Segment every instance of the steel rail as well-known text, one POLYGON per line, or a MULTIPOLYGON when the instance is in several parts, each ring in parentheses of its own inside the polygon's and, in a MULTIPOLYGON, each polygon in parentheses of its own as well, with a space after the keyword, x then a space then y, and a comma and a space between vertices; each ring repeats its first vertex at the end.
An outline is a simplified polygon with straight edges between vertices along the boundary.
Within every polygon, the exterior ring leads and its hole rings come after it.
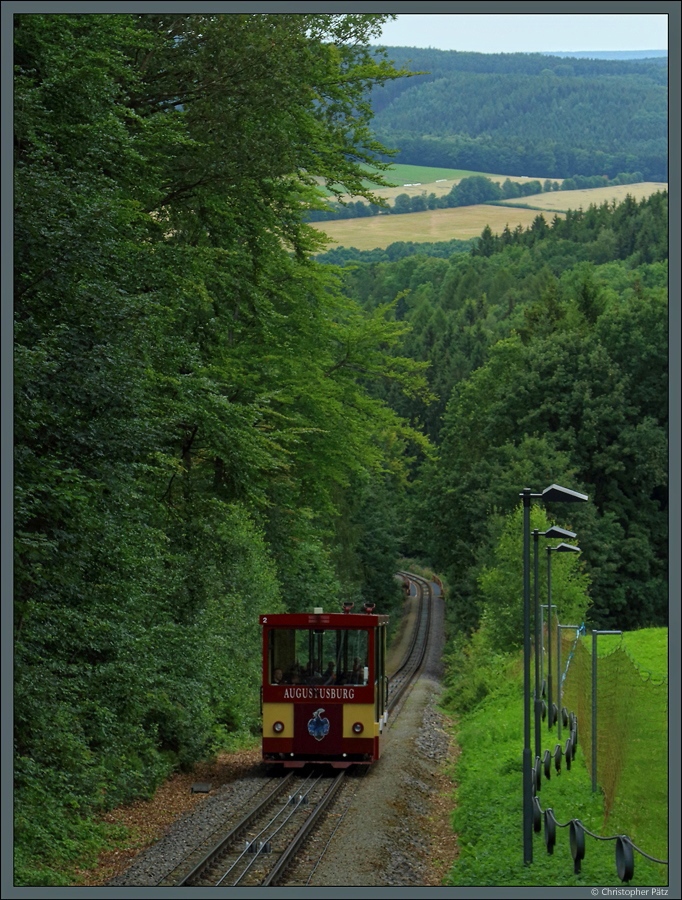
MULTIPOLYGON (((299 811, 306 802, 309 791, 317 786, 323 776, 318 776, 310 787, 306 789, 305 795, 299 794, 298 800, 289 812, 288 808, 291 801, 281 808, 247 845, 243 852, 233 862, 214 886, 222 886, 227 876, 231 874, 246 857, 250 857, 250 861, 245 865, 236 879, 232 882, 232 886, 237 886, 256 863, 261 852, 261 846, 269 844, 299 811), (282 822, 277 821, 288 812, 282 822), (250 851, 255 844, 258 849, 250 851), (261 837, 263 840, 257 843, 261 837)), ((305 786, 310 778, 305 779, 305 786)))
POLYGON ((431 609, 431 603, 426 601, 426 592, 431 592, 428 583, 415 581, 420 591, 420 604, 418 620, 415 626, 410 650, 403 663, 393 675, 391 680, 393 687, 393 695, 389 703, 389 709, 394 708, 421 667, 425 654, 430 627, 431 609))
POLYGON ((423 586, 417 584, 417 577, 407 572, 399 571, 398 574, 409 579, 414 581, 420 589, 419 596, 419 602, 417 619, 417 623, 414 628, 409 648, 403 660, 397 670, 393 673, 393 677, 399 674, 408 664, 414 652, 419 633, 419 625, 423 613, 424 599, 424 595, 423 586))
MULTIPOLYGON (((414 582, 419 589, 417 618, 408 649, 399 668, 392 674, 390 688, 398 675, 398 686, 388 701, 387 708, 389 712, 393 711, 410 686, 423 665, 431 631, 433 593, 428 579, 405 572, 399 572, 414 582)), ((237 839, 284 791, 294 776, 301 773, 289 772, 280 782, 256 807, 249 812, 213 847, 202 858, 176 886, 188 886, 225 853, 230 843, 237 839)), ((348 770, 343 770, 338 773, 327 792, 317 803, 314 809, 300 828, 271 871, 261 883, 262 886, 275 885, 294 860, 297 853, 317 824, 341 787, 348 770)), ((256 839, 265 832, 263 828, 256 839)), ((257 853, 253 860, 261 855, 257 853)))
POLYGON ((294 860, 296 854, 316 825, 342 785, 347 770, 341 770, 337 775, 326 793, 318 802, 315 808, 288 846, 282 853, 279 859, 267 877, 261 882, 261 886, 269 886, 277 884, 285 871, 294 860))
POLYGON ((198 875, 215 861, 232 841, 236 839, 269 805, 276 801, 277 797, 283 792, 295 775, 293 770, 281 779, 279 784, 255 807, 248 813, 214 846, 209 850, 182 880, 178 882, 176 886, 186 886, 198 875))
POLYGON ((387 711, 391 712, 396 706, 407 690, 422 667, 426 653, 431 628, 432 594, 431 586, 427 579, 405 572, 400 572, 414 581, 420 587, 420 602, 418 619, 414 631, 410 648, 402 664, 394 674, 391 681, 395 685, 396 675, 402 676, 398 679, 398 687, 390 698, 387 711), (428 603, 426 598, 428 593, 428 603))

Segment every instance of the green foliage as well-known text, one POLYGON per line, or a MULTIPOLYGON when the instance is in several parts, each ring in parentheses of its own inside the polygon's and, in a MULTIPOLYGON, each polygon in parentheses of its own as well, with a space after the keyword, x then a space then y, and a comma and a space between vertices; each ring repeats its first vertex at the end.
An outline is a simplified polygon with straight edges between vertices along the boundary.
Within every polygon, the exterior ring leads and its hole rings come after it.
POLYGON ((629 194, 621 205, 605 203, 598 207, 593 205, 586 210, 568 210, 564 218, 555 217, 549 226, 541 213, 527 230, 519 226, 512 232, 506 227, 500 236, 488 236, 483 243, 479 242, 473 252, 477 255, 491 256, 513 245, 537 247, 535 259, 545 261, 559 271, 553 258, 559 249, 567 251, 575 264, 580 258, 600 264, 616 259, 628 259, 632 266, 668 259, 667 233, 668 196, 666 191, 660 191, 637 203, 629 194), (576 243, 584 245, 581 249, 574 247, 576 243))
MULTIPOLYGON (((488 645, 494 651, 501 653, 508 649, 521 647, 523 642, 522 630, 519 625, 523 618, 523 597, 519 587, 523 579, 522 563, 523 557, 523 507, 521 506, 505 519, 500 537, 492 552, 490 562, 482 568, 478 578, 482 607, 481 621, 488 645)), ((589 603, 589 580, 583 571, 576 553, 554 553, 551 562, 552 603, 556 605, 561 621, 581 624, 585 619, 589 603)), ((531 509, 531 528, 543 532, 553 524, 540 506, 531 509)), ((557 541, 541 537, 538 543, 539 566, 544 575, 548 565, 546 547, 557 545, 557 541)), ((540 579, 540 603, 547 603, 547 577, 540 579)))
MULTIPOLYGON (((340 597, 342 586, 338 571, 342 572, 345 580, 349 579, 350 573, 345 569, 335 566, 333 547, 334 530, 328 526, 323 532, 312 510, 299 509, 295 512, 282 506, 269 517, 270 546, 277 566, 278 580, 282 587, 282 594, 288 611, 297 612, 311 611, 315 606, 330 604, 328 598, 340 597), (320 602, 324 597, 325 603, 320 602)), ((353 546, 354 534, 349 543, 353 546)))
POLYGON ((457 207, 473 205, 499 199, 502 195, 501 189, 497 183, 484 176, 472 176, 463 179, 453 188, 447 198, 447 205, 457 207))
POLYGON ((496 693, 507 678, 511 663, 507 654, 495 650, 491 645, 484 625, 469 638, 459 633, 448 643, 444 656, 446 675, 446 689, 443 695, 442 704, 458 716, 471 712, 482 704, 488 695, 496 693))
POLYGON ((635 200, 569 213, 565 220, 537 218, 531 229, 506 230, 498 237, 484 231, 474 253, 441 260, 417 256, 348 267, 344 274, 345 291, 371 309, 396 299, 395 316, 411 325, 401 351, 430 364, 427 374, 434 401, 405 397, 390 389, 384 396, 399 413, 426 432, 439 449, 437 461, 415 460, 418 480, 410 495, 403 553, 428 559, 456 585, 459 600, 453 611, 453 626, 469 633, 478 627, 483 603, 480 578, 498 539, 497 516, 511 514, 522 487, 561 483, 589 494, 591 503, 570 511, 591 583, 590 621, 603 628, 630 628, 665 622, 667 615, 667 235, 667 197, 661 192, 638 204, 635 200))
POLYGON ((361 580, 361 593, 363 601, 376 604, 376 612, 390 616, 395 623, 400 614, 403 601, 401 590, 394 577, 403 534, 398 501, 401 486, 395 477, 389 475, 366 484, 358 494, 359 502, 353 518, 360 533, 357 549, 361 580))
POLYGON ((15 843, 13 880, 15 885, 48 886, 70 886, 78 881, 77 869, 95 865, 99 854, 104 847, 112 848, 123 844, 126 829, 80 815, 78 810, 68 809, 53 791, 41 789, 39 781, 35 779, 23 797, 22 805, 15 811, 14 822, 15 843), (39 817, 34 814, 34 810, 42 810, 44 814, 39 817))
POLYGON ((564 59, 540 54, 487 54, 391 47, 387 54, 397 65, 421 73, 374 89, 377 131, 386 144, 400 149, 397 162, 521 175, 528 172, 544 177, 601 176, 641 170, 646 180, 663 181, 667 180, 667 70, 664 60, 572 60, 569 66, 564 59))
MULTIPOLYGON (((338 599, 357 576, 338 570, 333 546, 346 508, 363 508, 362 485, 405 477, 404 450, 425 441, 369 389, 373 382, 398 384, 412 396, 428 396, 421 365, 393 352, 406 330, 387 306, 366 312, 340 292, 337 273, 310 260, 320 240, 304 222, 306 211, 322 202, 320 183, 370 199, 366 166, 383 171, 371 130, 368 88, 396 75, 366 47, 386 17, 357 15, 36 15, 15 16, 15 414, 15 733, 20 879, 43 883, 60 877, 33 869, 38 832, 78 833, 77 818, 147 795, 173 770, 258 731, 259 613, 308 603, 321 588, 338 599)), ((347 534, 346 556, 373 562, 366 535, 347 534)), ((55 842, 47 867, 67 852, 55 842)))
POLYGON ((389 245, 385 250, 378 248, 374 250, 360 251, 355 248, 337 247, 317 255, 317 261, 342 266, 359 263, 391 262, 410 256, 418 255, 442 258, 448 258, 455 253, 467 253, 471 248, 473 242, 454 239, 446 242, 395 242, 389 245))
MULTIPOLYGON (((522 770, 523 695, 521 659, 515 655, 492 653, 483 634, 478 633, 468 643, 459 638, 447 649, 447 689, 443 697, 446 710, 458 717, 457 736, 460 751, 451 775, 457 786, 452 828, 458 834, 459 856, 445 882, 449 885, 589 886, 594 884, 618 886, 613 841, 596 841, 586 836, 586 852, 579 875, 574 875, 567 828, 557 828, 557 843, 551 857, 545 850, 541 833, 533 835, 533 864, 526 867, 523 862, 522 770)), ((543 779, 538 797, 543 810, 551 808, 560 824, 577 818, 593 833, 603 835, 626 834, 647 853, 666 843, 666 822, 659 795, 652 791, 662 773, 635 762, 640 796, 657 796, 655 804, 639 801, 652 815, 640 817, 630 802, 623 803, 604 827, 604 805, 602 793, 594 793, 581 742, 569 772, 563 763, 560 775, 552 769, 550 780, 543 779), (657 832, 648 830, 653 821, 657 832)), ((635 874, 631 886, 667 883, 668 869, 635 854, 635 874)), ((556 735, 544 733, 543 745, 553 750, 556 735)), ((653 726, 655 734, 665 729, 665 712, 653 726)))

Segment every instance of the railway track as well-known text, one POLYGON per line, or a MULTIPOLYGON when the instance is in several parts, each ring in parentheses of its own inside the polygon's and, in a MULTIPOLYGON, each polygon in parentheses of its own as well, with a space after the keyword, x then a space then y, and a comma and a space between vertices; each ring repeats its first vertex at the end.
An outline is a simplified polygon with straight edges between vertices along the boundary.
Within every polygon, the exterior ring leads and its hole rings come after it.
POLYGON ((402 663, 390 677, 388 707, 389 713, 393 713, 403 697, 413 683, 423 665, 430 635, 432 620, 432 607, 433 593, 430 583, 427 579, 400 570, 399 575, 412 581, 417 586, 419 595, 417 621, 409 648, 402 663))
POLYGON ((330 774, 319 767, 310 766, 299 772, 272 779, 275 783, 249 812, 224 835, 210 839, 160 882, 158 886, 197 887, 213 886, 217 887, 265 885, 275 884, 282 873, 291 863, 301 845, 316 825, 340 788, 344 772, 330 774))
MULTIPOLYGON (((348 777, 352 769, 329 772, 322 767, 311 765, 281 777, 274 777, 259 794, 259 798, 250 811, 223 834, 215 834, 158 883, 161 887, 244 886, 266 886, 278 884, 295 861, 303 845, 325 818, 331 804, 350 780, 357 786, 358 779, 348 777)), ((416 679, 424 662, 431 628, 432 589, 428 581, 419 576, 400 572, 417 585, 419 598, 417 620, 410 645, 402 662, 389 680, 388 711, 392 716, 416 679)))

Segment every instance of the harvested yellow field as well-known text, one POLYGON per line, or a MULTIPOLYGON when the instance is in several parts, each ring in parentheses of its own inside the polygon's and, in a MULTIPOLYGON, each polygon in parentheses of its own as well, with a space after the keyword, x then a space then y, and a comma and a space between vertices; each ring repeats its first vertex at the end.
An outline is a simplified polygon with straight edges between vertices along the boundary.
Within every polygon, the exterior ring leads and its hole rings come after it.
POLYGON ((507 224, 512 230, 518 226, 529 227, 538 214, 536 210, 485 205, 472 206, 395 215, 385 215, 314 223, 314 227, 326 233, 331 239, 330 246, 338 245, 365 250, 380 248, 384 249, 392 243, 400 241, 433 242, 449 241, 453 239, 466 240, 480 236, 485 226, 489 225, 493 233, 500 234, 507 224))
POLYGON ((663 191, 669 189, 667 183, 644 182, 642 183, 581 190, 561 191, 532 195, 515 200, 503 201, 509 204, 516 202, 521 202, 550 211, 586 209, 591 205, 600 205, 605 202, 622 202, 628 194, 639 201, 646 198, 659 191, 663 191))

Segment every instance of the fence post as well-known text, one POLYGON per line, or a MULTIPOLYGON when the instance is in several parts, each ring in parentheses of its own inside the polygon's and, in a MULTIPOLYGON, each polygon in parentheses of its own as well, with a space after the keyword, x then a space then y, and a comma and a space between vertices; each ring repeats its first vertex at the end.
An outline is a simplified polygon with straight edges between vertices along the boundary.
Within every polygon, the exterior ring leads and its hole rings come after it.
POLYGON ((560 744, 562 736, 561 732, 562 724, 562 687, 563 681, 561 663, 561 641, 562 629, 570 629, 575 630, 577 635, 580 626, 572 625, 562 625, 557 622, 557 695, 559 711, 557 740, 560 744))

